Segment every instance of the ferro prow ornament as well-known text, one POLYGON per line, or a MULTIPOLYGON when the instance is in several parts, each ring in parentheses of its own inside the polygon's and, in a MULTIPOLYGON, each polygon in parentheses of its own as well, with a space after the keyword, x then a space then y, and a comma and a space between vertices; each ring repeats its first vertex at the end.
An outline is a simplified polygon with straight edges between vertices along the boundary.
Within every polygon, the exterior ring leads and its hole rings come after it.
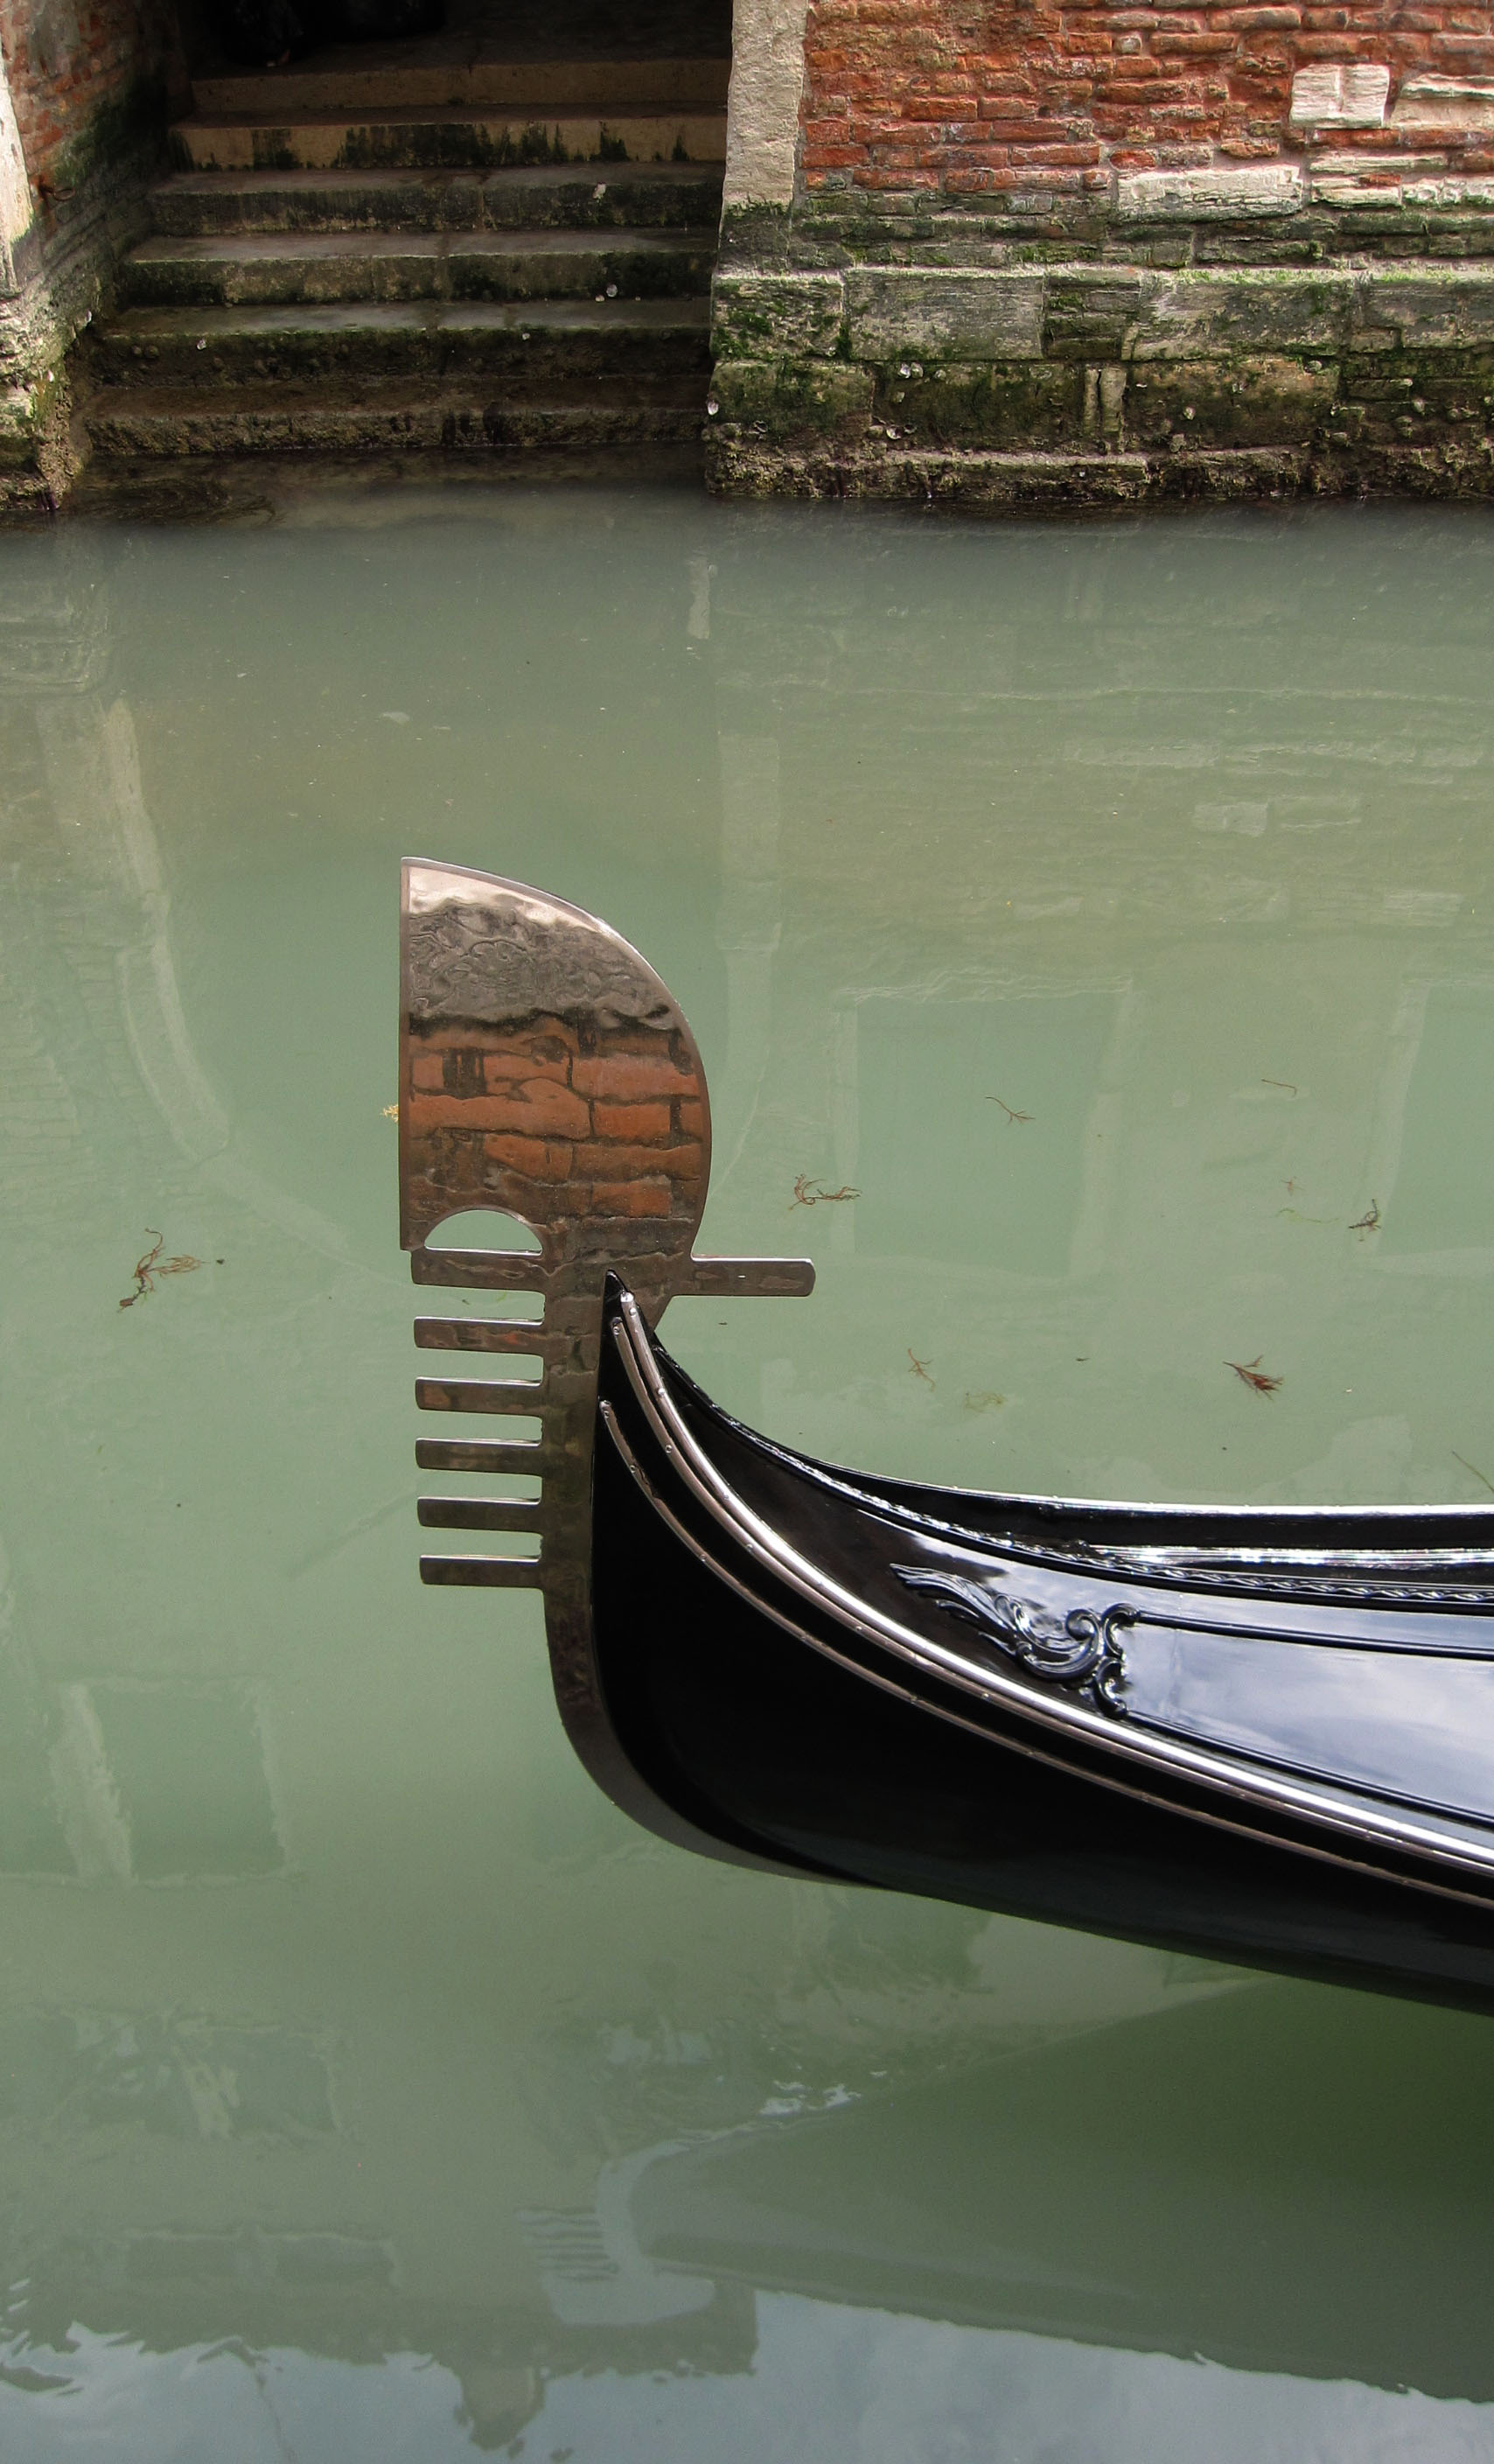
POLYGON ((431 1376, 416 1384, 425 1410, 538 1417, 538 1441, 462 1437, 420 1442, 424 1468, 538 1478, 538 1504, 484 1496, 422 1500, 427 1528, 533 1533, 537 1556, 428 1556, 428 1582, 539 1585, 559 1705, 575 1747, 609 1794, 666 1837, 746 1862, 955 1900, 1261 1966, 1494 2006, 1494 1511, 1477 1507, 1324 1511, 1112 1505, 937 1489, 819 1464, 732 1422, 663 1351, 654 1330, 672 1296, 808 1293, 807 1263, 695 1258, 710 1165, 709 1102, 698 1049, 662 981, 618 935, 564 901, 480 873, 412 862, 405 868, 400 1099, 402 1236, 419 1284, 541 1296, 540 1317, 417 1319, 423 1349, 539 1357, 539 1382, 431 1376), (521 1220, 538 1252, 429 1247, 444 1219, 483 1206, 521 1220))
POLYGON ((538 1440, 466 1438, 420 1441, 420 1469, 537 1478, 537 1504, 490 1497, 421 1499, 418 1511, 426 1528, 532 1534, 536 1555, 426 1555, 420 1565, 427 1583, 541 1588, 557 1702, 573 1743, 602 1786, 669 1836, 708 1845, 648 1795, 617 1754, 599 1694, 589 1598, 592 1466, 604 1286, 616 1275, 652 1325, 674 1295, 807 1294, 815 1278, 808 1262, 695 1258, 692 1249, 707 1199, 711 1140, 709 1099, 695 1039, 658 976, 617 933, 560 899, 474 870, 406 861, 402 875, 400 1127, 401 1237, 417 1284, 540 1295, 540 1317, 417 1317, 414 1341, 423 1350, 539 1358, 540 1378, 421 1377, 415 1398, 424 1411, 538 1417, 538 1440), (538 1252, 428 1248, 429 1236, 451 1215, 484 1207, 519 1220, 538 1238, 538 1252))

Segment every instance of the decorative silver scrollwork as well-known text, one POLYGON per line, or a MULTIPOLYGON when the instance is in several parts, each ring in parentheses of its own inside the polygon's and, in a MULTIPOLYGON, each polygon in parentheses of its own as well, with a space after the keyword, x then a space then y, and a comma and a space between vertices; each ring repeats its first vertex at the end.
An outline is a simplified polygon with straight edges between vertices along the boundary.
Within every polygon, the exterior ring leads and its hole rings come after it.
POLYGON ((1135 1622, 1134 1613, 1117 1604, 1098 1614, 1080 1608, 1062 1616, 1041 1605, 986 1586, 974 1577, 933 1568, 895 1565, 891 1570, 908 1588, 929 1595, 939 1608, 976 1627, 1031 1673, 1071 1691, 1115 1715, 1124 1716, 1125 1658, 1116 1634, 1135 1622))

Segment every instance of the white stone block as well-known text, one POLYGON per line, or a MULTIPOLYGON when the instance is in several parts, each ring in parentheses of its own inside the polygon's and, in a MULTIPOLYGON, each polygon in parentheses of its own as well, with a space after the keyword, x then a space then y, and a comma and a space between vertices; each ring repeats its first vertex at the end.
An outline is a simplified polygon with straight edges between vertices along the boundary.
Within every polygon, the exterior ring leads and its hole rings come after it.
POLYGON ((1116 198, 1118 214, 1126 220, 1186 221, 1280 216, 1299 211, 1305 201, 1305 183, 1296 165, 1271 165, 1122 172, 1117 177, 1116 198))
POLYGON ((1395 129, 1433 128, 1478 130, 1494 128, 1494 81, 1429 76, 1408 78, 1401 88, 1388 123, 1395 129))
POLYGON ((1421 209, 1486 212, 1494 209, 1494 180, 1486 176, 1461 177, 1449 175, 1408 182, 1403 192, 1408 206, 1421 209))
POLYGON ((1388 66, 1373 63, 1320 63, 1298 71, 1293 77, 1288 125, 1297 128, 1336 128, 1384 125, 1391 74, 1388 66))

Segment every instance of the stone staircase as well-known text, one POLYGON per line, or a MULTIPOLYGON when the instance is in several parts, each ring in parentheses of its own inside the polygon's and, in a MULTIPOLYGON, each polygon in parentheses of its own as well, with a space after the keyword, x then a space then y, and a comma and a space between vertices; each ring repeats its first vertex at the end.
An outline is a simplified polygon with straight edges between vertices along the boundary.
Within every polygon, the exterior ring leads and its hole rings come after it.
POLYGON ((121 264, 114 309, 95 322, 86 350, 80 444, 97 464, 207 456, 678 445, 699 440, 709 379, 709 284, 715 253, 725 138, 726 57, 514 59, 438 43, 324 53, 292 71, 198 77, 192 115, 172 131, 179 168, 150 197, 153 231, 121 264))

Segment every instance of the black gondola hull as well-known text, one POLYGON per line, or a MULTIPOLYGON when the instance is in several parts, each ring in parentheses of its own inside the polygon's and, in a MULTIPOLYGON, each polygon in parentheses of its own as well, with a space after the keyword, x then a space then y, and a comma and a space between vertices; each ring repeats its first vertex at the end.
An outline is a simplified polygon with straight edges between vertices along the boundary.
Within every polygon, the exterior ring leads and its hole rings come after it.
MULTIPOLYGON (((1363 1864, 1351 1842, 1326 1843, 1287 1825, 1267 1838, 1183 1790, 1159 1802, 1155 1773, 1124 1780, 1054 1750, 1052 1741, 962 1725, 970 1707, 927 1688, 918 1703, 804 1638, 807 1613, 707 1523, 628 1384, 616 1311, 604 1352, 593 1510, 593 1610, 600 1691, 619 1751, 646 1790, 726 1852, 866 1886, 910 1892, 1254 1967, 1484 2008, 1494 2007, 1494 1912, 1480 1892, 1363 1864)), ((676 1399, 723 1454, 754 1445, 667 1363, 676 1399)), ((786 1476, 779 1450, 763 1450, 762 1467, 786 1476)), ((812 1524, 824 1502, 806 1491, 802 1514, 812 1524)))

